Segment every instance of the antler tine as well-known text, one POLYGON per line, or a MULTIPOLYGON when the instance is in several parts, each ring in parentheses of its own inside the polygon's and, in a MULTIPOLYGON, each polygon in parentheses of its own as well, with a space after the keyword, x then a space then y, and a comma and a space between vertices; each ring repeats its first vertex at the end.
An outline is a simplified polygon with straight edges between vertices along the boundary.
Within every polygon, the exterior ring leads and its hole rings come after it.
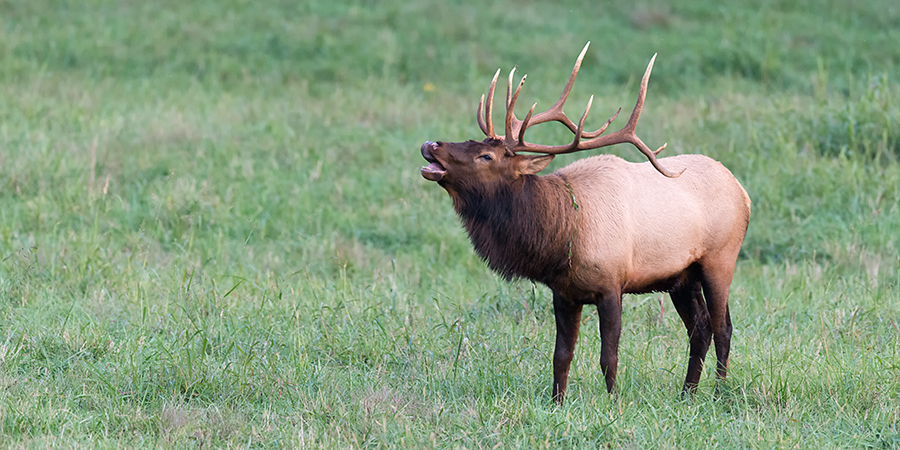
POLYGON ((476 119, 480 129, 485 135, 489 136, 488 130, 483 117, 485 96, 486 95, 482 94, 480 99, 476 113, 476 119))
POLYGON ((579 123, 574 144, 577 147, 581 137, 584 135, 583 131, 585 122, 593 102, 594 96, 592 95, 589 99, 584 112, 579 122, 579 123))
POLYGON ((644 104, 649 79, 657 54, 655 53, 648 64, 646 71, 642 78, 637 101, 628 122, 622 130, 628 130, 632 132, 635 130, 644 104))
POLYGON ((594 138, 602 134, 607 128, 618 116, 621 111, 621 106, 614 115, 607 120, 603 126, 594 132, 589 132, 591 133, 586 132, 581 135, 586 138, 590 138, 588 139, 594 138))
POLYGON ((524 140, 524 132, 527 128, 532 117, 534 110, 536 107, 537 103, 534 103, 530 110, 523 121, 518 134, 518 146, 522 146, 525 145, 524 140))
POLYGON ((511 69, 511 70, 508 76, 508 82, 506 100, 506 106, 508 107, 510 103, 512 92, 512 84, 513 78, 517 69, 517 65, 511 69))
POLYGON ((527 77, 527 74, 523 76, 514 93, 512 93, 512 82, 515 71, 515 66, 509 76, 507 96, 507 110, 505 122, 505 139, 509 142, 514 143, 513 139, 516 132, 517 126, 519 130, 523 129, 522 122, 515 118, 514 110, 517 99, 527 77))
POLYGON ((500 73, 501 69, 498 69, 493 77, 488 93, 486 109, 484 109, 484 102, 485 98, 483 94, 478 106, 477 119, 478 124, 484 134, 489 138, 496 139, 497 137, 494 132, 492 120, 492 107, 495 88, 498 77, 500 73), (484 112, 484 118, 482 118, 482 112, 484 112))

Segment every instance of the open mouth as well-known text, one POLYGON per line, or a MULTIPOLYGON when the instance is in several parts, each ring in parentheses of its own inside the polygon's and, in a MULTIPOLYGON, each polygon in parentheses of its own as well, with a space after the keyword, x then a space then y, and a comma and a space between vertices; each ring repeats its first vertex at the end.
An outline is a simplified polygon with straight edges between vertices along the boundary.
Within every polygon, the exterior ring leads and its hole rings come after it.
POLYGON ((434 181, 440 181, 443 177, 446 172, 446 170, 440 163, 435 161, 436 162, 432 162, 427 166, 422 167, 420 171, 423 177, 429 180, 434 181))
POLYGON ((422 155, 429 164, 429 165, 422 167, 420 171, 423 177, 429 180, 437 182, 441 180, 448 170, 432 155, 431 150, 436 148, 437 144, 430 142, 425 142, 422 147, 421 151, 422 155))

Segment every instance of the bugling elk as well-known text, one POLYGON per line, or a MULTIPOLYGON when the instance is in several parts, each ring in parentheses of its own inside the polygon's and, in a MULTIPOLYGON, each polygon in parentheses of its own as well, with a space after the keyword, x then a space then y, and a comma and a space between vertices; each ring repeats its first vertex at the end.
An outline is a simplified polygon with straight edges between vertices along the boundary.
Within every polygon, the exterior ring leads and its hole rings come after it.
POLYGON ((623 293, 668 292, 688 332, 689 358, 683 391, 695 393, 712 338, 715 343, 718 378, 726 378, 732 331, 728 299, 736 262, 749 222, 751 201, 742 186, 721 163, 702 155, 678 155, 657 160, 656 156, 666 145, 653 151, 635 134, 655 56, 650 61, 642 79, 636 105, 625 127, 613 133, 602 135, 621 109, 593 133, 583 130, 594 97, 590 98, 577 125, 562 111, 590 42, 579 55, 560 99, 548 110, 534 115, 535 103, 522 121, 513 112, 525 78, 513 89, 514 67, 509 76, 506 100, 505 135, 496 135, 492 121, 492 104, 499 68, 491 83, 486 102, 483 94, 478 106, 477 123, 487 138, 480 142, 424 142, 420 153, 429 164, 421 169, 421 175, 446 189, 478 255, 505 279, 524 278, 545 284, 552 290, 556 326, 552 394, 554 401, 563 402, 584 304, 594 304, 598 309, 601 344, 600 364, 609 393, 616 385, 623 293), (556 155, 608 146, 620 143, 632 143, 650 160, 633 164, 613 155, 598 155, 578 160, 549 175, 537 176, 556 155), (544 145, 525 142, 524 133, 529 127, 551 121, 560 122, 575 134, 572 142, 564 145, 544 145))

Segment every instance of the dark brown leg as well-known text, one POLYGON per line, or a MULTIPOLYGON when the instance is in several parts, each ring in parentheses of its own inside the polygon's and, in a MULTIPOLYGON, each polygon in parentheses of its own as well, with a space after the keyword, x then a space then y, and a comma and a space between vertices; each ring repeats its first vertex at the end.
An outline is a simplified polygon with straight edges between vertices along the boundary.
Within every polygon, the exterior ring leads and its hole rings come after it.
POLYGON ((607 391, 611 394, 615 387, 617 372, 619 340, 621 331, 622 309, 622 295, 620 291, 598 297, 597 304, 601 342, 601 357, 600 364, 605 376, 607 391))
POLYGON ((703 282, 703 290, 710 316, 710 323, 715 345, 717 357, 717 363, 716 374, 719 379, 726 379, 732 332, 732 326, 728 304, 729 291, 733 275, 733 262, 728 270, 723 269, 714 274, 704 273, 703 282))
POLYGON ((569 368, 574 355, 574 351, 579 331, 582 308, 581 303, 575 303, 564 298, 554 291, 553 296, 554 310, 557 329, 553 363, 554 379, 552 393, 554 401, 558 404, 562 404, 565 396, 569 368))
POLYGON ((688 279, 684 285, 670 293, 674 305, 686 328, 690 343, 688 369, 682 392, 695 393, 701 376, 704 362, 710 343, 712 335, 710 324, 710 316, 701 294, 701 282, 688 279))

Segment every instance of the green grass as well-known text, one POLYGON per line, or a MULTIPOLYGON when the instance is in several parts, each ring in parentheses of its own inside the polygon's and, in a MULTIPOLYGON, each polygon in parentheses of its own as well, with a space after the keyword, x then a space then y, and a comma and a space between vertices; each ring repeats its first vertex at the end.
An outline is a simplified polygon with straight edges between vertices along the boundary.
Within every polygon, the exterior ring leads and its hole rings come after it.
MULTIPOLYGON (((636 7, 592 2, 243 2, 60 2, 0 0, 0 446, 11 448, 75 447, 568 448, 894 448, 900 445, 900 89, 900 9, 892 2, 745 2, 741 6, 699 1, 677 6, 651 0, 636 7), (753 215, 732 288, 731 308, 735 327, 729 379, 717 386, 708 370, 694 399, 680 399, 688 348, 684 330, 668 299, 659 294, 626 297, 618 396, 606 395, 600 367, 596 313, 586 315, 565 406, 553 407, 549 394, 554 326, 548 290, 526 282, 504 283, 475 256, 443 190, 419 176, 422 141, 480 139, 473 111, 497 66, 530 74, 520 103, 555 101, 578 50, 589 40, 593 42, 570 101, 572 112, 595 93, 592 121, 598 124, 619 106, 630 108, 641 72, 652 54, 659 52, 639 132, 648 144, 669 142, 667 153, 704 153, 730 167, 753 198, 753 215)), ((548 143, 566 137, 551 125, 533 136, 548 143)), ((606 150, 639 162, 635 149, 623 146, 606 150)), ((558 157, 551 170, 583 156, 558 157)))

